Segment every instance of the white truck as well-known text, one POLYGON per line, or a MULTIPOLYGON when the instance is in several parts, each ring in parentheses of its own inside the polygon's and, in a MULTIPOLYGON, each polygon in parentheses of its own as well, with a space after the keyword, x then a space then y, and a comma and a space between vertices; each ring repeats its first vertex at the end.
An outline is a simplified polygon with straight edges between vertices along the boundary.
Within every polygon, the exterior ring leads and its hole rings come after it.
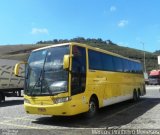
MULTIPOLYGON (((17 78, 14 74, 14 70, 15 64, 19 62, 20 61, 15 60, 1 59, 0 60, 0 102, 5 101, 5 96, 21 96, 21 90, 23 90, 24 84, 24 78, 18 77, 17 78)), ((24 75, 24 71, 25 73, 24 67, 20 67, 20 73, 23 77, 24 75)))

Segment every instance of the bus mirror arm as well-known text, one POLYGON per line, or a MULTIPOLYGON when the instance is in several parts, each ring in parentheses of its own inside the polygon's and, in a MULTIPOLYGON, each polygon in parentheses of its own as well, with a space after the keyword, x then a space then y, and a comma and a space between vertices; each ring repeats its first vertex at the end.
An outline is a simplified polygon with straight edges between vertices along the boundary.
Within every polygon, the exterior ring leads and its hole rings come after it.
POLYGON ((16 77, 25 78, 24 76, 16 75, 15 74, 16 77))
POLYGON ((14 68, 14 74, 15 76, 25 78, 24 76, 20 76, 19 73, 20 65, 23 64, 28 64, 25 62, 19 62, 21 63, 17 63, 14 68))

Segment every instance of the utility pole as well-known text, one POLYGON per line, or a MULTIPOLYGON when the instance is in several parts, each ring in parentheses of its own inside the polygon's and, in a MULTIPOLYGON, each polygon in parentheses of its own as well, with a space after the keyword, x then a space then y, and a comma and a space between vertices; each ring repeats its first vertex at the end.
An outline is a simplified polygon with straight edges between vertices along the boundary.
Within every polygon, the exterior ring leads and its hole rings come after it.
POLYGON ((158 57, 158 62, 159 68, 160 70, 160 54, 158 57))
POLYGON ((146 66, 145 53, 144 42, 140 42, 143 46, 143 55, 144 67, 144 71, 146 74, 146 66))

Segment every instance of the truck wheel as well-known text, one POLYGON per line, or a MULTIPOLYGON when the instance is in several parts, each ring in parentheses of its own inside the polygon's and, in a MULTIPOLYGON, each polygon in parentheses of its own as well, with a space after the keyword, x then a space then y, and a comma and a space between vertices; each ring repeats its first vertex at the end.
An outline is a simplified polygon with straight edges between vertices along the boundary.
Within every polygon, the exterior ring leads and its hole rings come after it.
POLYGON ((5 101, 5 95, 2 93, 0 93, 0 103, 3 101, 5 101))
POLYGON ((3 99, 2 99, 4 103, 5 101, 5 95, 3 95, 3 99))
POLYGON ((92 117, 97 113, 98 109, 98 103, 96 99, 92 97, 89 102, 89 110, 86 115, 89 119, 90 118, 92 117))
POLYGON ((0 104, 2 101, 2 94, 0 92, 0 104))
POLYGON ((20 96, 21 98, 21 90, 19 90, 17 94, 19 98, 20 96))

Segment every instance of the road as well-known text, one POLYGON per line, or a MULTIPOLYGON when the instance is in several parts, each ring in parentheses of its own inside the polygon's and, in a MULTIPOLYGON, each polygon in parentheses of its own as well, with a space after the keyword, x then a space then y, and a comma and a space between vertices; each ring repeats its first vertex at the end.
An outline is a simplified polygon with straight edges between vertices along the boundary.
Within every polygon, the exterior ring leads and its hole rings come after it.
POLYGON ((25 113, 23 106, 23 97, 12 97, 6 98, 6 102, 0 104, 0 134, 10 134, 14 135, 21 134, 37 134, 41 135, 46 134, 46 135, 55 134, 55 135, 60 134, 66 134, 70 135, 77 134, 97 134, 102 133, 106 129, 122 129, 126 130, 128 129, 132 130, 141 129, 160 129, 160 86, 147 86, 147 94, 141 98, 139 102, 134 103, 130 101, 123 102, 100 109, 98 114, 94 118, 90 119, 85 118, 84 115, 81 115, 69 117, 58 117, 39 115, 29 115, 25 113), (97 131, 93 131, 94 128, 97 131), (100 131, 97 130, 102 130, 100 131))

